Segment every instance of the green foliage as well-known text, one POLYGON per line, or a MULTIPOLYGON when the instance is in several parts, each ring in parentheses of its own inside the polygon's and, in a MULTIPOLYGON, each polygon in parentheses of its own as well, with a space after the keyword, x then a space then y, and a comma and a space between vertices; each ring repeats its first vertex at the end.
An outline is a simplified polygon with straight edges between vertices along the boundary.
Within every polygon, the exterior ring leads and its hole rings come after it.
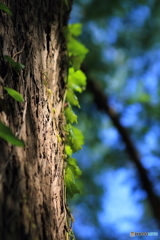
POLYGON ((75 71, 74 68, 69 68, 68 86, 68 88, 72 89, 74 91, 78 91, 76 92, 83 93, 81 92, 85 89, 86 83, 86 77, 84 73, 80 70, 75 71))
POLYGON ((68 25, 68 29, 71 35, 75 37, 77 37, 81 35, 82 31, 82 24, 78 23, 74 23, 76 24, 70 24, 68 25))
POLYGON ((84 139, 83 135, 79 129, 75 128, 72 124, 77 122, 77 115, 73 112, 72 106, 76 106, 80 108, 79 102, 77 97, 74 92, 82 93, 86 86, 86 77, 84 73, 79 69, 82 62, 83 61, 88 50, 88 49, 74 38, 81 34, 82 29, 82 25, 78 23, 75 24, 69 25, 65 32, 67 44, 68 53, 70 64, 69 72, 68 77, 66 84, 67 90, 66 88, 66 93, 65 98, 66 106, 64 112, 66 119, 67 123, 65 127, 66 137, 65 153, 67 157, 66 162, 67 160, 67 166, 65 172, 65 181, 67 193, 71 198, 75 194, 80 192, 76 185, 76 179, 81 176, 81 171, 77 165, 76 159, 70 157, 72 154, 81 149, 84 143, 84 139))
POLYGON ((13 145, 17 146, 24 147, 24 143, 21 139, 20 141, 17 137, 15 137, 9 128, 10 127, 5 126, 1 121, 0 124, 0 137, 2 138, 13 145))
POLYGON ((67 89, 66 98, 67 102, 71 104, 72 105, 80 107, 78 99, 74 93, 71 89, 67 89))
POLYGON ((65 147, 65 153, 69 156, 70 156, 74 153, 73 152, 70 146, 66 144, 65 147))
POLYGON ((72 158, 68 158, 68 163, 65 174, 65 179, 67 190, 68 195, 71 197, 73 197, 74 194, 79 193, 80 193, 80 192, 77 187, 76 184, 75 180, 80 177, 82 173, 78 166, 77 165, 76 159, 72 158))
POLYGON ((81 149, 82 149, 82 145, 84 144, 84 139, 83 135, 80 130, 76 128, 69 123, 70 124, 67 124, 65 129, 67 133, 67 142, 71 148, 73 152, 75 152, 81 149))
POLYGON ((4 11, 10 15, 11 16, 12 16, 12 12, 10 10, 5 4, 1 3, 0 4, 0 9, 4 11))
POLYGON ((72 171, 70 167, 67 167, 65 171, 65 181, 67 190, 67 194, 72 198, 74 194, 79 193, 81 192, 77 189, 77 188, 76 186, 74 173, 72 171))
POLYGON ((16 101, 20 102, 24 102, 23 96, 18 92, 13 89, 6 87, 4 87, 4 88, 10 96, 16 100, 16 101))
POLYGON ((80 35, 82 31, 82 25, 78 23, 74 23, 76 24, 70 24, 66 30, 65 28, 65 33, 67 42, 68 56, 69 56, 70 64, 75 70, 75 71, 79 69, 81 65, 81 64, 85 58, 86 54, 88 53, 88 49, 75 38, 76 37, 80 35))
POLYGON ((4 59, 12 66, 16 73, 17 73, 26 66, 23 65, 23 64, 16 62, 10 57, 8 56, 4 56, 4 59))
POLYGON ((71 108, 72 107, 67 107, 65 110, 65 114, 67 121, 68 122, 73 123, 77 123, 77 116, 73 111, 71 108))
MULTIPOLYGON (((24 147, 24 143, 23 141, 19 139, 15 136, 14 135, 10 129, 1 122, 0 123, 0 137, 7 141, 8 142, 16 146, 24 147)), ((15 99, 15 100, 19 102, 23 102, 24 100, 22 95, 13 89, 6 87, 4 87, 4 88, 11 97, 15 99)))

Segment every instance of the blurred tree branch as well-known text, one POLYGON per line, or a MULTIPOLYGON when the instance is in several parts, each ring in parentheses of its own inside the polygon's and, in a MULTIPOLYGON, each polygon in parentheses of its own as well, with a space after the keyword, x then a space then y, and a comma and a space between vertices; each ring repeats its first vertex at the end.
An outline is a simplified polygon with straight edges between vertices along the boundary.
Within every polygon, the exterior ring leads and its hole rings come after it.
POLYGON ((88 90, 93 94, 94 100, 99 110, 100 110, 106 113, 110 118, 113 124, 117 130, 121 137, 125 145, 126 149, 127 152, 130 157, 130 158, 135 165, 139 174, 139 177, 142 184, 143 189, 145 190, 148 196, 148 199, 152 208, 154 216, 157 220, 157 222, 160 228, 160 198, 155 193, 151 182, 148 176, 147 170, 143 167, 142 163, 141 163, 139 155, 135 146, 131 139, 131 138, 126 128, 121 124, 120 119, 118 115, 109 105, 107 97, 104 94, 100 88, 97 82, 90 79, 88 79, 88 90))

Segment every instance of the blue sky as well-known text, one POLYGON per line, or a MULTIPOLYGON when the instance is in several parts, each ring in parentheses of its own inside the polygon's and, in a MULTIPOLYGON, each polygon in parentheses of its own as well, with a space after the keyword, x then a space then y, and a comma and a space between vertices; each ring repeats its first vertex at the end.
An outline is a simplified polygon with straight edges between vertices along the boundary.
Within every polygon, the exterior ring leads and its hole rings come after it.
MULTIPOLYGON (((121 18, 116 17, 111 19, 110 26, 105 29, 101 29, 94 23, 90 22, 87 27, 95 43, 103 43, 105 47, 103 54, 104 61, 112 62, 117 65, 115 73, 111 76, 106 75, 106 81, 110 82, 110 88, 105 91, 111 94, 110 102, 117 112, 123 113, 121 117, 121 121, 124 126, 129 127, 135 126, 135 128, 141 130, 141 127, 145 125, 145 119, 141 118, 139 122, 139 118, 143 113, 142 103, 138 103, 138 97, 143 95, 147 97, 147 94, 151 96, 151 104, 159 102, 158 93, 160 70, 160 52, 158 48, 150 51, 144 54, 129 59, 127 63, 125 53, 122 49, 118 49, 114 47, 120 28, 125 27, 121 18), (134 98, 133 103, 126 108, 124 103, 132 94, 134 98), (111 93, 118 89, 122 89, 117 100, 111 93), (127 80, 127 78, 129 70, 133 70, 133 77, 127 80), (143 67, 150 62, 149 67, 146 71, 142 71, 143 67)), ((105 192, 101 200, 102 206, 102 210, 99 214, 99 221, 103 227, 112 226, 120 240, 129 239, 129 235, 131 231, 143 232, 144 231, 158 231, 157 227, 154 221, 149 218, 147 227, 143 221, 145 215, 143 202, 147 197, 146 193, 142 190, 134 188, 139 184, 137 178, 137 173, 133 164, 127 158, 128 163, 126 167, 122 167, 117 170, 110 169, 110 170, 104 168, 103 174, 94 178, 103 184, 105 178, 105 192)), ((158 147, 157 145, 160 138, 160 133, 158 124, 152 127, 145 135, 142 141, 137 141, 136 146, 140 154, 141 160, 146 169, 150 170, 150 177, 152 174, 152 169, 159 167, 159 159, 153 156, 152 152, 158 147)), ((75 223, 75 229, 82 238, 87 239, 101 240, 96 238, 97 234, 93 226, 88 223, 81 222, 81 216, 87 214, 87 210, 84 199, 84 202, 78 206, 76 206, 75 215, 77 219, 75 223)), ((105 127, 102 126, 99 130, 98 136, 104 149, 112 148, 118 144, 119 140, 119 136, 116 130, 111 126, 109 121, 105 118, 100 121, 105 123, 105 127)), ((150 15, 150 9, 146 6, 139 6, 139 8, 133 10, 128 23, 136 25, 138 31, 145 21, 150 15)), ((85 146, 82 153, 77 154, 77 158, 88 168, 92 163, 88 157, 89 146, 85 146)), ((78 22, 82 15, 81 9, 75 5, 72 11, 71 18, 71 22, 78 22)), ((100 161, 101 156, 97 154, 96 156, 93 156, 93 161, 100 161)), ((158 182, 156 187, 157 191, 159 187, 158 182)), ((123 144, 119 144, 123 149, 123 144)), ((148 239, 148 237, 143 237, 143 239, 148 239)), ((139 239, 137 236, 133 239, 139 239)))

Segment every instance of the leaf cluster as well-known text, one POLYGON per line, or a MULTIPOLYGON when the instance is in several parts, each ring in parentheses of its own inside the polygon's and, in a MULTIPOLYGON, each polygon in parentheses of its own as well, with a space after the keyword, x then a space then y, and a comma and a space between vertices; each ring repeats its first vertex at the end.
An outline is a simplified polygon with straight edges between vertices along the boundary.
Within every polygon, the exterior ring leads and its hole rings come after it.
POLYGON ((72 124, 79 122, 77 120, 77 116, 73 110, 73 106, 80 107, 78 99, 75 92, 82 93, 86 86, 86 77, 84 73, 80 69, 81 64, 85 57, 88 51, 88 49, 76 39, 81 33, 82 29, 82 24, 76 23, 68 26, 65 30, 65 34, 67 43, 67 47, 69 60, 69 64, 70 66, 68 72, 68 78, 66 83, 65 106, 64 112, 66 119, 67 123, 65 127, 66 135, 67 135, 65 149, 65 153, 67 157, 66 162, 67 160, 67 166, 65 172, 65 181, 67 193, 71 198, 75 194, 80 192, 76 185, 76 179, 81 176, 81 171, 78 166, 76 159, 72 158, 72 154, 81 149, 84 142, 84 138, 82 132, 72 124))

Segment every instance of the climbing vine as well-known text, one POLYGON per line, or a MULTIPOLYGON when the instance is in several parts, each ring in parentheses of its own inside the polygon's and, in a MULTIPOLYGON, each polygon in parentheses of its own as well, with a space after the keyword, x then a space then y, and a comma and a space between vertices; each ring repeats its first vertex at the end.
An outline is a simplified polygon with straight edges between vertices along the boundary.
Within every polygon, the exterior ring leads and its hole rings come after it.
POLYGON ((64 111, 67 123, 65 127, 66 135, 66 141, 65 148, 66 160, 65 181, 67 193, 71 198, 75 193, 80 193, 76 185, 76 179, 81 176, 81 171, 78 166, 76 159, 72 158, 72 154, 81 149, 84 142, 84 138, 82 132, 72 124, 78 123, 77 116, 73 110, 73 107, 80 107, 78 99, 75 92, 82 93, 86 86, 86 77, 84 73, 80 69, 81 64, 85 57, 88 51, 89 50, 76 39, 82 32, 82 25, 79 23, 71 24, 64 30, 67 43, 68 56, 69 62, 68 77, 66 81, 65 104, 64 111))
MULTIPOLYGON (((77 187, 76 183, 76 179, 80 177, 82 173, 77 163, 76 159, 72 157, 72 154, 76 152, 81 149, 84 142, 84 138, 82 132, 74 125, 78 123, 78 117, 72 108, 76 107, 80 108, 80 106, 76 93, 82 93, 86 86, 86 77, 84 73, 80 69, 81 64, 85 57, 88 52, 87 48, 76 39, 81 34, 82 30, 82 24, 78 23, 74 23, 76 24, 71 24, 67 26, 64 30, 67 45, 68 57, 68 62, 69 66, 68 71, 68 75, 65 81, 66 89, 64 99, 64 113, 66 120, 66 124, 64 128, 66 133, 65 146, 65 160, 66 164, 65 173, 65 185, 66 187, 65 192, 68 196, 72 198, 76 193, 81 193, 77 187)), ((70 222, 74 221, 73 220, 72 216, 69 209, 67 207, 67 213, 69 212, 67 220, 67 224, 70 229, 69 233, 66 233, 69 235, 69 239, 75 239, 73 231, 72 231, 70 222)))

